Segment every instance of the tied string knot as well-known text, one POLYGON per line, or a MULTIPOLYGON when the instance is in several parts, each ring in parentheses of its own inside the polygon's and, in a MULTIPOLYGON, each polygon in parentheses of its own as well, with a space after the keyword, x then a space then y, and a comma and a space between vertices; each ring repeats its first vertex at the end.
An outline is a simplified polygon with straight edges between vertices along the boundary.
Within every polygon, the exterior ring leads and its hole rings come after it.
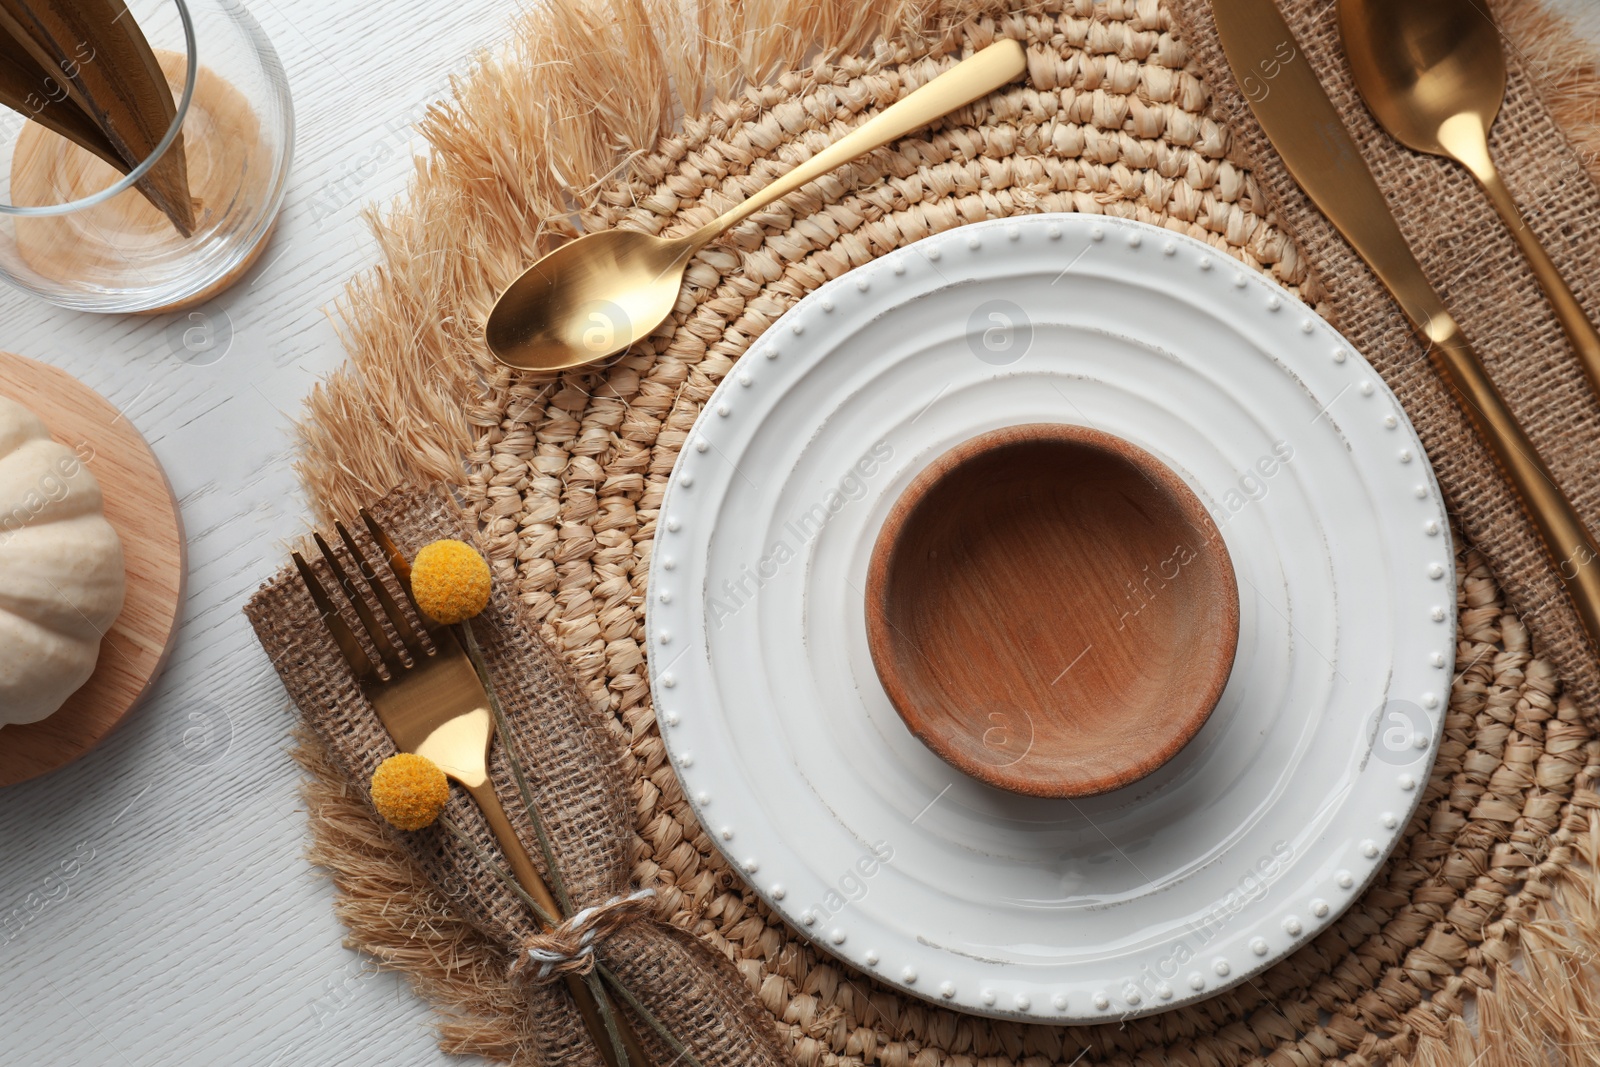
POLYGON ((653 913, 655 890, 646 888, 624 896, 616 896, 600 904, 583 908, 550 930, 528 937, 510 972, 514 976, 525 974, 531 966, 538 965, 533 978, 544 981, 567 974, 587 975, 595 968, 595 945, 634 920, 653 913))

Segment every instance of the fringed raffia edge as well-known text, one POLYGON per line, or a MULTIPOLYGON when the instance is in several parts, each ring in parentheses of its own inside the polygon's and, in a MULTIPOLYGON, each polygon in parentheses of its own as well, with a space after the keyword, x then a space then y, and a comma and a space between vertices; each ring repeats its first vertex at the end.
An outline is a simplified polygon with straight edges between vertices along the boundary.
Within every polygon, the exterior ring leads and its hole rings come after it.
POLYGON ((420 124, 432 153, 417 162, 410 189, 383 214, 371 208, 365 214, 379 245, 380 265, 351 281, 336 311, 350 363, 313 388, 300 424, 297 469, 319 521, 348 513, 402 482, 446 483, 462 476, 462 459, 477 433, 470 410, 481 396, 510 388, 508 372, 488 359, 480 339, 487 312, 470 294, 499 293, 529 262, 577 232, 573 220, 608 194, 607 182, 689 123, 715 123, 728 112, 714 103, 808 63, 870 52, 888 34, 919 47, 928 46, 979 14, 1032 9, 1038 0, 774 0, 755 4, 725 0, 565 0, 541 5, 518 17, 502 50, 482 55, 469 75, 452 79, 452 99, 432 105, 420 124), (536 234, 530 246, 508 241, 508 234, 536 234))
POLYGON ((524 999, 507 977, 508 957, 506 951, 457 914, 375 818, 362 792, 345 782, 324 743, 303 724, 294 731, 291 753, 307 775, 300 792, 313 833, 307 859, 327 873, 337 890, 335 913, 349 931, 344 946, 365 953, 382 969, 402 973, 415 993, 435 1008, 440 1048, 447 1053, 480 1056, 496 1062, 511 1062, 519 1048, 529 1044, 539 1020, 528 1017, 524 999), (414 927, 420 916, 426 916, 426 930, 414 927))
MULTIPOLYGON (((969 16, 1014 5, 936 0, 778 0, 757 4, 718 0, 570 0, 538 7, 521 16, 504 51, 483 55, 470 75, 452 81, 453 99, 432 106, 421 125, 433 153, 418 161, 409 192, 386 212, 365 214, 379 244, 380 265, 351 281, 338 309, 350 363, 314 388, 300 426, 297 468, 319 520, 350 514, 396 484, 454 482, 479 430, 471 411, 487 392, 534 395, 539 385, 511 384, 505 372, 485 359, 479 339, 487 307, 472 306, 465 294, 498 291, 523 264, 576 232, 572 218, 605 194, 607 181, 688 121, 717 121, 716 101, 822 57, 866 53, 883 35, 931 43, 969 16), (485 195, 464 199, 458 193, 470 176, 514 175, 518 180, 473 182, 485 195), (497 235, 537 233, 532 246, 506 245, 497 235), (533 92, 502 92, 513 77, 533 92), (492 130, 473 117, 494 115, 492 130)), ((359 793, 344 785, 318 740, 301 730, 293 754, 308 775, 302 791, 313 836, 308 859, 328 872, 339 893, 335 912, 350 932, 346 944, 401 974, 438 1012, 441 1049, 509 1061, 536 1029, 507 978, 505 952, 457 915, 377 826, 359 793), (426 931, 409 928, 426 915, 426 931)), ((1412 1067, 1517 1067, 1544 1062, 1551 1047, 1600 1048, 1600 822, 1591 769, 1542 874, 1521 889, 1526 919, 1513 919, 1505 958, 1490 959, 1492 984, 1476 994, 1476 1025, 1461 1016, 1417 1041, 1412 1067)), ((1591 175, 1600 182, 1600 64, 1562 17, 1526 0, 1494 0, 1496 15, 1591 175)))
POLYGON ((1578 789, 1563 827, 1556 833, 1556 845, 1542 867, 1549 875, 1532 877, 1508 905, 1508 917, 1495 924, 1505 935, 1504 940, 1490 939, 1499 949, 1499 957, 1489 961, 1492 985, 1477 992, 1468 1016, 1452 1016, 1441 1033, 1420 1035, 1409 1067, 1531 1067, 1551 1063, 1587 1063, 1600 1047, 1600 813, 1590 768, 1578 789))

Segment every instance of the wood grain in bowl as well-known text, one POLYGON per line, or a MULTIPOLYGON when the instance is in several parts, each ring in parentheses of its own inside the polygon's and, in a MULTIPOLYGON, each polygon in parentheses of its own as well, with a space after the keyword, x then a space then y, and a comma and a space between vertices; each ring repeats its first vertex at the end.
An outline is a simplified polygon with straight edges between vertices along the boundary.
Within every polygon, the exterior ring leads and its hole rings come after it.
POLYGON ((892 508, 872 551, 866 594, 868 638, 875 666, 891 702, 914 734, 953 766, 996 787, 1039 797, 1087 796, 1126 786, 1166 763, 1200 730, 1220 697, 1231 670, 1238 638, 1239 602, 1235 574, 1218 529, 1201 501, 1168 466, 1126 441, 1083 426, 1037 424, 1004 428, 972 439, 944 454, 916 478, 892 508))

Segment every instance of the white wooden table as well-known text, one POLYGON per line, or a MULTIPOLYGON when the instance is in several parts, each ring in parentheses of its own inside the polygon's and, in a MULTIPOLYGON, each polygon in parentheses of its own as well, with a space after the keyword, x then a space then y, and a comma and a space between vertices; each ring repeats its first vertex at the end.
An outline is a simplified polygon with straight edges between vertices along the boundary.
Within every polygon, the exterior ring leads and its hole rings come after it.
MULTIPOLYGON (((119 405, 151 441, 180 499, 189 540, 190 584, 178 649, 153 695, 107 742, 76 764, 42 779, 0 791, 0 1067, 411 1065, 456 1062, 434 1048, 429 1010, 392 975, 378 975, 356 954, 341 947, 330 887, 304 859, 305 830, 295 791, 299 773, 286 753, 293 709, 240 611, 251 592, 285 559, 284 541, 306 529, 304 502, 292 470, 291 422, 313 383, 344 358, 324 310, 376 252, 358 212, 401 193, 419 143, 409 128, 480 48, 491 46, 520 6, 513 0, 248 0, 286 65, 297 110, 296 156, 284 217, 261 262, 242 283, 203 309, 216 336, 232 341, 197 357, 179 339, 192 323, 176 315, 150 319, 74 315, 9 290, 0 293, 0 348, 64 366, 119 405)), ((1556 0, 1581 20, 1587 36, 1600 42, 1600 0, 1556 0)))
POLYGON ((313 382, 345 358, 326 312, 349 277, 377 258, 360 210, 400 194, 422 143, 410 130, 428 104, 448 94, 448 79, 505 31, 518 7, 514 0, 248 0, 287 68, 297 114, 297 146, 284 214, 270 246, 245 280, 204 309, 218 339, 233 333, 225 352, 190 353, 181 342, 185 318, 98 317, 64 312, 9 289, 0 292, 0 348, 63 366, 108 397, 141 429, 166 467, 181 506, 189 544, 189 592, 176 654, 152 696, 101 746, 70 768, 0 792, 0 1066, 9 1067, 408 1065, 459 1062, 436 1051, 428 1011, 394 975, 375 975, 357 954, 343 948, 330 885, 304 860, 305 824, 295 791, 300 772, 287 755, 291 705, 240 611, 250 594, 286 557, 284 542, 306 528, 304 501, 291 466, 291 424, 313 382))

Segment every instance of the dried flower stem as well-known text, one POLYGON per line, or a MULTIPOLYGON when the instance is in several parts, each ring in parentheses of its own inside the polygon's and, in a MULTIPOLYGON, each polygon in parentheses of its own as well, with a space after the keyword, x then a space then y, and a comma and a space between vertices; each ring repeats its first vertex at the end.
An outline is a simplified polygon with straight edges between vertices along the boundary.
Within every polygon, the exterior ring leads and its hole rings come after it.
POLYGON ((703 1065, 686 1046, 675 1037, 670 1031, 628 988, 607 966, 596 960, 596 970, 621 997, 662 1039, 673 1050, 677 1057, 676 1063, 680 1061, 688 1067, 703 1067, 703 1065))
MULTIPOLYGON (((475 636, 472 623, 468 621, 459 625, 465 648, 487 695, 498 734, 502 740, 508 763, 536 835, 551 881, 551 887, 564 913, 572 913, 572 902, 554 858, 553 849, 533 801, 532 792, 511 734, 508 721, 499 702, 485 658, 475 636)), ((600 991, 599 980, 603 978, 632 1010, 652 1028, 687 1067, 704 1067, 701 1063, 608 967, 596 960, 596 972, 585 976, 602 1007, 603 1018, 615 1046, 620 1049, 620 1037, 615 1031, 615 1022, 605 998, 600 991)), ((531 897, 507 873, 490 863, 468 840, 480 862, 490 867, 542 916, 544 912, 534 904, 531 897)), ((460 834, 460 829, 452 826, 452 831, 460 834)))
MULTIPOLYGON (((468 848, 479 863, 500 879, 521 898, 543 925, 553 929, 561 920, 552 916, 502 867, 491 860, 462 828, 446 817, 441 817, 438 822, 468 848)), ((599 975, 592 971, 582 977, 591 992, 619 1067, 631 1067, 631 1061, 621 1037, 614 1012, 601 984, 599 975)), ((631 993, 625 997, 631 1000, 631 993)))
POLYGON ((550 881, 550 887, 564 914, 571 914, 574 908, 542 821, 538 815, 522 764, 512 740, 508 721, 501 706, 485 659, 474 632, 472 623, 469 621, 458 626, 468 655, 478 675, 488 699, 498 735, 501 739, 515 781, 534 830, 550 881))

